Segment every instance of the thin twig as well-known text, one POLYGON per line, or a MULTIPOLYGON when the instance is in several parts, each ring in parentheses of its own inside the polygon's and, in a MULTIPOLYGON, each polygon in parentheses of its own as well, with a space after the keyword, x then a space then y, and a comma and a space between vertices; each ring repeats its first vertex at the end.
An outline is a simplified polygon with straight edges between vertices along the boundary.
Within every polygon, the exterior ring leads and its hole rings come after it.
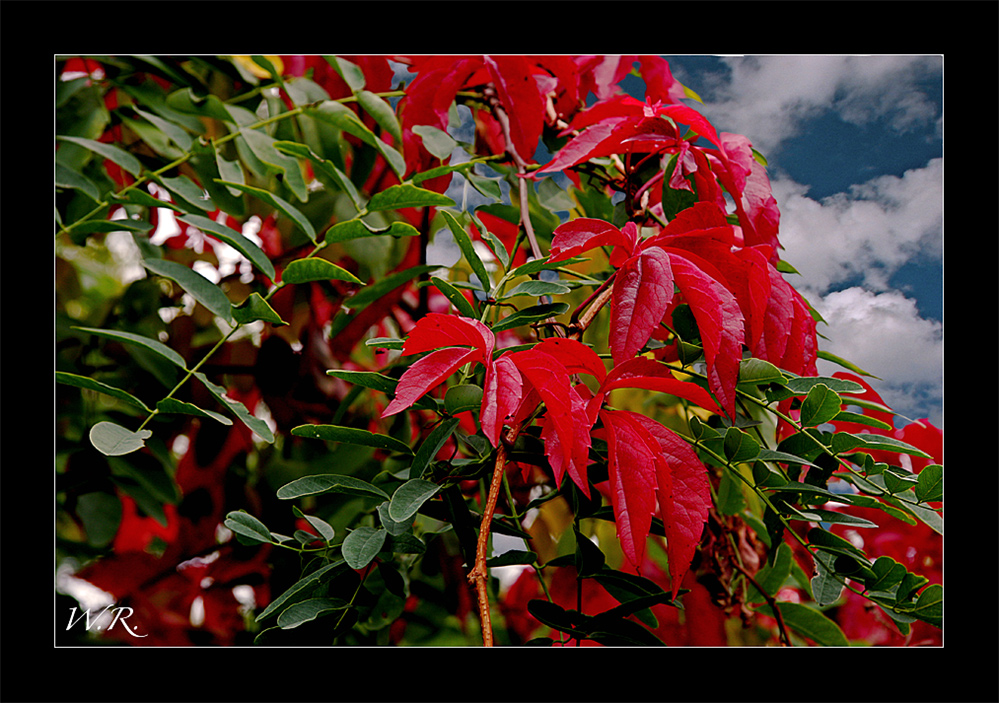
POLYGON ((733 560, 732 566, 744 576, 761 594, 774 614, 778 627, 782 646, 791 646, 788 634, 786 630, 782 615, 775 598, 767 593, 760 585, 745 569, 742 565, 733 560))

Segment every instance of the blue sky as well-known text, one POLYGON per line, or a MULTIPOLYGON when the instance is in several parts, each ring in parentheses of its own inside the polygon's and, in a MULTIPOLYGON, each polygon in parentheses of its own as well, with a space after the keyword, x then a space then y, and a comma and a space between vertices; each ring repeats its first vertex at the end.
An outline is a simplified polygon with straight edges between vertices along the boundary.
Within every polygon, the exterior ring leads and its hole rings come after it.
MULTIPOLYGON (((675 77, 700 95, 704 104, 689 103, 705 114, 718 130, 745 134, 769 161, 768 170, 781 212, 782 255, 803 274, 788 277, 830 324, 820 325, 821 347, 850 360, 881 378, 871 383, 897 411, 912 419, 927 417, 942 428, 943 193, 942 130, 943 57, 938 55, 776 55, 772 56, 666 56, 675 77)), ((819 373, 830 373, 840 368, 822 362, 819 373)))

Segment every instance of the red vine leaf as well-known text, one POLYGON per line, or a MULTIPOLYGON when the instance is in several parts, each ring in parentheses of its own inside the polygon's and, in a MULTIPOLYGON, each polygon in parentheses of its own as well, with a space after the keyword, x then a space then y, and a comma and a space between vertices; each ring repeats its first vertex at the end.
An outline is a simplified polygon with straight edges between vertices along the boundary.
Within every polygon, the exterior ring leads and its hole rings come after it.
POLYGON ((461 366, 481 357, 481 350, 458 347, 449 347, 432 352, 415 362, 404 372, 397 385, 395 397, 381 415, 383 419, 408 408, 430 390, 442 383, 461 366))
POLYGON ((628 259, 617 272, 612 292, 610 335, 609 341, 614 363, 620 363, 632 357, 642 349, 662 319, 674 295, 673 278, 669 257, 662 249, 652 248, 628 259))

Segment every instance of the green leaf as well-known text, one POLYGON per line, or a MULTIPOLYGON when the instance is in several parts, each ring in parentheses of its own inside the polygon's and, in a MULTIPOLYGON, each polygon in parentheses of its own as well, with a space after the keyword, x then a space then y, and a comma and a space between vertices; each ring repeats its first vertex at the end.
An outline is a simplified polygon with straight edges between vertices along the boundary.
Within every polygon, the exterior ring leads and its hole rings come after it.
POLYGON ((292 429, 290 434, 297 436, 371 447, 411 455, 412 451, 406 443, 387 435, 379 434, 363 429, 333 425, 302 425, 292 429))
POLYGON ((816 426, 830 421, 839 414, 842 403, 840 396, 826 385, 820 383, 811 388, 801 406, 800 415, 800 423, 805 426, 816 426))
POLYGON ((438 289, 455 307, 460 315, 470 318, 478 318, 474 309, 462 292, 456 288, 447 281, 438 277, 431 277, 431 281, 438 289))
POLYGON ((820 349, 817 353, 817 357, 837 364, 859 375, 875 378, 879 378, 864 370, 855 364, 831 353, 820 349))
POLYGON ((240 133, 247 145, 259 161, 266 165, 273 172, 283 174, 283 182, 292 191, 299 201, 304 202, 308 201, 308 190, 298 161, 274 147, 277 140, 261 131, 253 129, 245 129, 240 133))
MULTIPOLYGON (((778 606, 785 624, 789 628, 823 646, 849 646, 849 641, 837 624, 821 612, 805 604, 786 602, 780 602, 778 606)), ((773 615, 772 610, 767 606, 761 606, 759 611, 773 615)))
POLYGON ((445 396, 444 403, 445 409, 448 414, 453 415, 470 410, 477 410, 481 407, 483 392, 482 388, 478 386, 470 384, 453 386, 449 388, 445 396))
POLYGON ((394 393, 398 383, 397 379, 375 372, 360 371, 341 369, 329 369, 326 374, 341 379, 355 385, 389 394, 394 393))
POLYGON ((253 292, 241 303, 233 307, 232 312, 237 323, 244 324, 259 320, 267 322, 276 326, 288 325, 259 293, 253 292))
POLYGON ((358 65, 346 59, 336 56, 329 55, 323 57, 344 81, 352 92, 356 92, 364 88, 366 81, 364 74, 358 65))
POLYGON ((279 614, 276 623, 281 629, 291 629, 322 616, 351 607, 347 601, 337 598, 317 597, 319 598, 310 598, 290 606, 279 614))
POLYGON ((374 497, 389 500, 390 496, 379 488, 365 481, 351 476, 335 474, 320 474, 302 477, 286 484, 277 490, 276 495, 279 499, 286 500, 327 493, 338 493, 364 497, 374 497))
POLYGON ((444 420, 432 431, 422 443, 416 453, 410 468, 409 477, 414 478, 420 478, 426 468, 431 462, 460 423, 458 418, 451 417, 444 420))
POLYGON ((938 464, 930 464, 922 469, 918 475, 917 485, 915 487, 915 495, 920 502, 940 501, 943 497, 943 467, 938 464))
POLYGON ((387 161, 400 180, 404 177, 406 167, 404 159, 401 154, 375 135, 360 119, 352 110, 336 101, 325 101, 318 106, 305 109, 305 114, 315 119, 326 122, 356 137, 366 144, 375 148, 387 161))
POLYGON ((401 127, 394 111, 387 101, 374 93, 366 90, 356 90, 355 95, 359 104, 375 121, 385 132, 392 136, 396 144, 402 144, 403 140, 401 127))
POLYGON ((489 275, 483 263, 474 248, 472 241, 462 225, 450 211, 443 211, 442 213, 454 239, 473 272, 486 292, 490 292, 491 284, 489 275))
POLYGON ((251 195, 259 199, 274 208, 294 222, 298 229, 314 243, 317 241, 315 229, 307 217, 299 210, 286 201, 266 190, 246 185, 242 183, 217 179, 217 182, 229 187, 251 195))
POLYGON ((738 380, 739 384, 756 385, 763 385, 773 383, 783 385, 788 381, 779 368, 769 362, 754 358, 749 358, 740 362, 740 366, 738 380))
POLYGON ((307 594, 322 583, 331 579, 340 571, 348 568, 344 561, 338 558, 299 580, 288 589, 272 601, 256 618, 257 622, 261 621, 277 612, 289 601, 293 602, 301 596, 307 594))
MULTIPOLYGON (((824 385, 827 389, 837 393, 863 393, 866 389, 860 384, 850 380, 831 377, 794 377, 787 380, 786 386, 793 395, 804 395, 808 393, 817 385, 824 385)), ((853 403, 853 399, 849 399, 848 403, 853 403)))
POLYGON ((144 440, 152 436, 152 432, 148 430, 142 430, 138 432, 133 432, 115 423, 108 421, 102 421, 92 427, 89 436, 91 443, 102 453, 108 456, 119 456, 139 450, 144 446, 144 440))
POLYGON ((284 269, 281 279, 282 283, 293 284, 299 284, 314 281, 339 280, 362 285, 364 283, 348 271, 325 259, 314 257, 294 260, 284 269))
POLYGON ((926 589, 921 592, 914 607, 906 612, 920 619, 937 627, 942 627, 943 587, 939 584, 930 584, 926 589))
POLYGON ((880 450, 911 455, 926 458, 932 458, 929 454, 909 444, 895 438, 871 433, 854 434, 842 432, 838 432, 833 435, 832 442, 832 449, 836 454, 847 453, 857 450, 880 450))
POLYGON ((415 125, 411 131, 421 137, 424 146, 430 154, 441 160, 446 160, 457 146, 457 142, 446 132, 430 125, 415 125))
POLYGON ((187 414, 214 420, 224 425, 229 426, 233 424, 232 420, 220 414, 207 410, 202 409, 190 403, 178 400, 174 398, 165 398, 158 401, 156 408, 159 413, 168 413, 187 414))
POLYGON ((201 371, 192 374, 201 381, 213 396, 259 437, 268 443, 274 443, 274 435, 265 421, 252 415, 245 405, 238 401, 229 398, 226 394, 226 389, 211 382, 201 371))
POLYGON ((131 154, 116 146, 80 137, 57 135, 55 140, 74 143, 97 154, 106 159, 110 160, 129 173, 134 176, 139 176, 142 169, 141 162, 131 154))
POLYGON ((135 344, 143 347, 163 357, 183 370, 187 370, 185 361, 176 351, 158 341, 136 334, 114 330, 106 330, 98 328, 80 327, 73 326, 74 329, 117 341, 135 344))
POLYGON ((890 430, 894 429, 892 425, 876 418, 867 415, 845 411, 840 411, 832 420, 836 422, 847 422, 865 425, 885 430, 890 430))
POLYGON ((273 543, 274 541, 270 531, 262 522, 252 515, 243 511, 232 511, 225 518, 224 525, 235 533, 247 538, 252 541, 263 543, 273 543))
POLYGON ((207 196, 203 189, 186 176, 181 176, 169 178, 160 176, 156 180, 168 190, 173 197, 176 204, 188 211, 195 209, 207 212, 211 212, 216 209, 215 205, 207 196))
POLYGON ((182 264, 164 259, 143 259, 142 264, 153 273, 172 280, 214 314, 222 318, 231 324, 235 324, 230 301, 223 291, 203 275, 182 264))
POLYGON ((324 243, 329 244, 353 240, 362 238, 388 236, 395 238, 406 236, 419 236, 419 230, 405 222, 399 221, 393 222, 387 227, 378 228, 373 227, 363 220, 353 219, 334 224, 327 232, 324 238, 324 243))
POLYGON ((568 303, 552 303, 528 307, 512 314, 492 326, 492 331, 497 332, 544 320, 565 313, 569 308, 568 303))
POLYGON ((513 289, 501 296, 503 300, 520 296, 541 297, 568 293, 571 289, 566 285, 561 283, 536 280, 521 282, 513 289))
POLYGON ((417 478, 412 478, 400 486, 393 494, 389 507, 389 514, 392 520, 399 522, 403 522, 415 515, 421 506, 441 490, 441 486, 434 483, 417 478))
POLYGON ((329 542, 333 540, 335 536, 335 531, 333 527, 323 519, 316 516, 307 514, 301 511, 297 506, 293 506, 293 512, 299 517, 306 520, 317 532, 325 541, 329 542))
POLYGON ((729 427, 726 432, 724 442, 724 449, 726 457, 733 464, 749 461, 758 457, 760 452, 760 444, 752 437, 743 431, 734 427, 729 427))
POLYGON ((348 195, 358 212, 363 209, 363 199, 350 179, 336 165, 314 153, 307 145, 289 141, 276 141, 273 145, 278 151, 308 159, 312 162, 317 179, 323 181, 325 186, 331 184, 338 190, 342 191, 348 195))
POLYGON ((176 218, 195 227, 199 230, 215 237, 228 244, 245 256, 248 260, 269 278, 273 280, 275 276, 275 270, 273 264, 259 246, 245 236, 241 232, 208 218, 197 215, 183 215, 176 218))
POLYGON ((96 202, 100 200, 100 191, 95 183, 80 173, 57 161, 55 165, 55 186, 58 188, 66 188, 81 191, 96 202))
POLYGON ((91 378, 68 373, 57 371, 55 375, 56 382, 98 392, 122 400, 143 410, 149 412, 150 410, 143 402, 131 394, 127 392, 91 378))
POLYGON ((799 509, 789 505, 789 509, 796 513, 799 518, 803 520, 822 523, 850 525, 859 528, 876 528, 880 526, 871 521, 841 512, 815 508, 799 509))
POLYGON ((361 569, 368 565, 378 554, 385 542, 388 533, 383 527, 375 528, 367 526, 361 526, 350 532, 345 539, 341 548, 346 563, 353 569, 361 569))

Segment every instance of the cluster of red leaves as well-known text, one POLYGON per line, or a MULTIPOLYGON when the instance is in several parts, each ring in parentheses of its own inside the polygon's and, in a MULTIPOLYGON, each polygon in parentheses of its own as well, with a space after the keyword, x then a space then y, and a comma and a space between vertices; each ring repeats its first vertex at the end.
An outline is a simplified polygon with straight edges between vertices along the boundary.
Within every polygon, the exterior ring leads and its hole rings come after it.
MULTIPOLYGON (((447 127, 448 110, 459 90, 489 84, 509 130, 479 129, 485 135, 508 134, 504 149, 529 162, 546 123, 563 125, 572 138, 538 174, 568 171, 593 158, 641 152, 678 160, 669 187, 696 193, 698 201, 648 237, 631 221, 621 229, 601 220, 580 217, 555 228, 548 261, 559 262, 599 247, 609 247, 614 272, 609 340, 614 365, 609 372, 592 349, 574 339, 548 338, 530 349, 494 355, 496 345, 490 329, 476 320, 435 314, 416 322, 403 348, 404 356, 428 352, 404 373, 384 417, 402 411, 468 363, 486 367, 480 421, 484 435, 497 447, 507 426, 515 433, 543 403, 542 439, 557 484, 567 475, 588 496, 587 464, 593 435, 607 439, 611 500, 624 553, 635 567, 641 564, 653 514, 660 512, 665 525, 675 592, 696 548, 711 503, 705 469, 689 445, 671 430, 641 414, 604 407, 607 394, 615 388, 630 387, 669 393, 735 419, 735 386, 744 349, 793 373, 813 373, 817 348, 814 321, 805 302, 776 269, 778 212, 765 174, 745 137, 717 132, 701 114, 678 101, 686 92, 659 57, 426 57, 410 62, 417 76, 409 88, 402 112, 406 154, 413 168, 426 167, 412 126, 447 127), (639 354, 652 338, 669 342, 672 314, 682 302, 692 310, 703 343, 710 393, 695 384, 677 380, 665 364, 639 354), (645 103, 621 93, 617 84, 637 61, 647 87, 645 103), (588 374, 599 384, 596 392, 572 378, 588 374), (729 196, 735 203, 736 226, 725 215, 729 196), (580 111, 581 99, 593 91, 597 103, 580 111)), ((679 339, 655 352, 659 360, 675 360, 679 339)), ((494 115, 476 116, 480 128, 494 115)))

